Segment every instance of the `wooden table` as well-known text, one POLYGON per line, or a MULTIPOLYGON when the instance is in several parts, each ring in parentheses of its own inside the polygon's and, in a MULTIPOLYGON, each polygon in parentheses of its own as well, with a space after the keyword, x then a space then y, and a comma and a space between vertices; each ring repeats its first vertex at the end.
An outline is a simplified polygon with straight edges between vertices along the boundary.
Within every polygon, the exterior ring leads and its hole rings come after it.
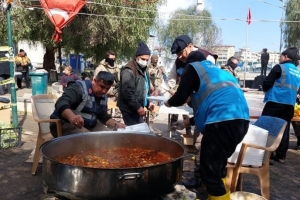
MULTIPOLYGON (((256 110, 250 109, 249 111, 250 119, 258 119, 261 115, 262 111, 260 110, 256 110)), ((291 121, 298 122, 300 122, 300 116, 296 116, 298 117, 293 117, 291 121)))

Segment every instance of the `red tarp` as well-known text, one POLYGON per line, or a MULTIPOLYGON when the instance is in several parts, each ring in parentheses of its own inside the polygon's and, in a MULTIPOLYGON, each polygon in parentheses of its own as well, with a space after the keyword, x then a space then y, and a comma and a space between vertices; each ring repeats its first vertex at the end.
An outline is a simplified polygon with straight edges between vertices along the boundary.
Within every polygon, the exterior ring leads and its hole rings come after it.
POLYGON ((62 31, 61 29, 69 23, 76 15, 85 4, 85 0, 40 0, 41 5, 44 9, 48 17, 54 25, 55 27, 55 31, 53 35, 53 39, 56 43, 57 42, 61 41, 62 37, 62 31))

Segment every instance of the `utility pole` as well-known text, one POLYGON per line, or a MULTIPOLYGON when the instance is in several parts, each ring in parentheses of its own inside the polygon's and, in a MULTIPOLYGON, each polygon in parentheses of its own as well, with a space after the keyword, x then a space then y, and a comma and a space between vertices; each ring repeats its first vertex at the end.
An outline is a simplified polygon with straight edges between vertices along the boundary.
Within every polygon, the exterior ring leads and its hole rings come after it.
MULTIPOLYGON (((17 104, 17 100, 15 84, 14 82, 10 84, 11 88, 11 97, 12 115, 12 124, 14 128, 17 128, 18 126, 17 104)), ((12 48, 13 48, 12 36, 11 25, 10 11, 11 7, 11 0, 7 0, 7 1, 3 6, 6 10, 7 24, 8 42, 8 46, 12 48)), ((14 78, 14 70, 13 51, 11 51, 9 57, 10 57, 9 61, 10 69, 10 77, 14 78)))
POLYGON ((282 22, 284 18, 285 8, 285 4, 284 0, 278 0, 282 2, 282 7, 283 11, 282 9, 282 15, 280 25, 280 42, 279 53, 281 53, 281 51, 283 43, 282 39, 283 31, 283 27, 281 26, 283 26, 282 22))

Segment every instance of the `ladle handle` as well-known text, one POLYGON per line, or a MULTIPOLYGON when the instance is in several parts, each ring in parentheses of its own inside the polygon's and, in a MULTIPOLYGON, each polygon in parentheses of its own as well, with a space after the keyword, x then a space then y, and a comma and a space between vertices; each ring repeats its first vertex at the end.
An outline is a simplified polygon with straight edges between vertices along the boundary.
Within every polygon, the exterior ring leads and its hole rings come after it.
POLYGON ((141 173, 126 173, 128 174, 124 174, 120 176, 119 177, 120 182, 121 181, 124 180, 128 180, 139 179, 141 177, 141 173))

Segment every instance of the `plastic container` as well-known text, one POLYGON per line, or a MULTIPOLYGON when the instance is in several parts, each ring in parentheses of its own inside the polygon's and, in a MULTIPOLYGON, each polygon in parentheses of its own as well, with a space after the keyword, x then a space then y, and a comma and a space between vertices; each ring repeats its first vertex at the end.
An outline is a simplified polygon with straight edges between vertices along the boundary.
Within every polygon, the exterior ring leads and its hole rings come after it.
POLYGON ((263 197, 256 194, 242 191, 239 191, 231 193, 230 198, 231 196, 231 200, 267 200, 267 199, 263 197))
POLYGON ((37 70, 35 71, 31 71, 29 74, 31 78, 32 88, 32 95, 41 94, 47 94, 48 78, 48 72, 45 70, 37 70))

